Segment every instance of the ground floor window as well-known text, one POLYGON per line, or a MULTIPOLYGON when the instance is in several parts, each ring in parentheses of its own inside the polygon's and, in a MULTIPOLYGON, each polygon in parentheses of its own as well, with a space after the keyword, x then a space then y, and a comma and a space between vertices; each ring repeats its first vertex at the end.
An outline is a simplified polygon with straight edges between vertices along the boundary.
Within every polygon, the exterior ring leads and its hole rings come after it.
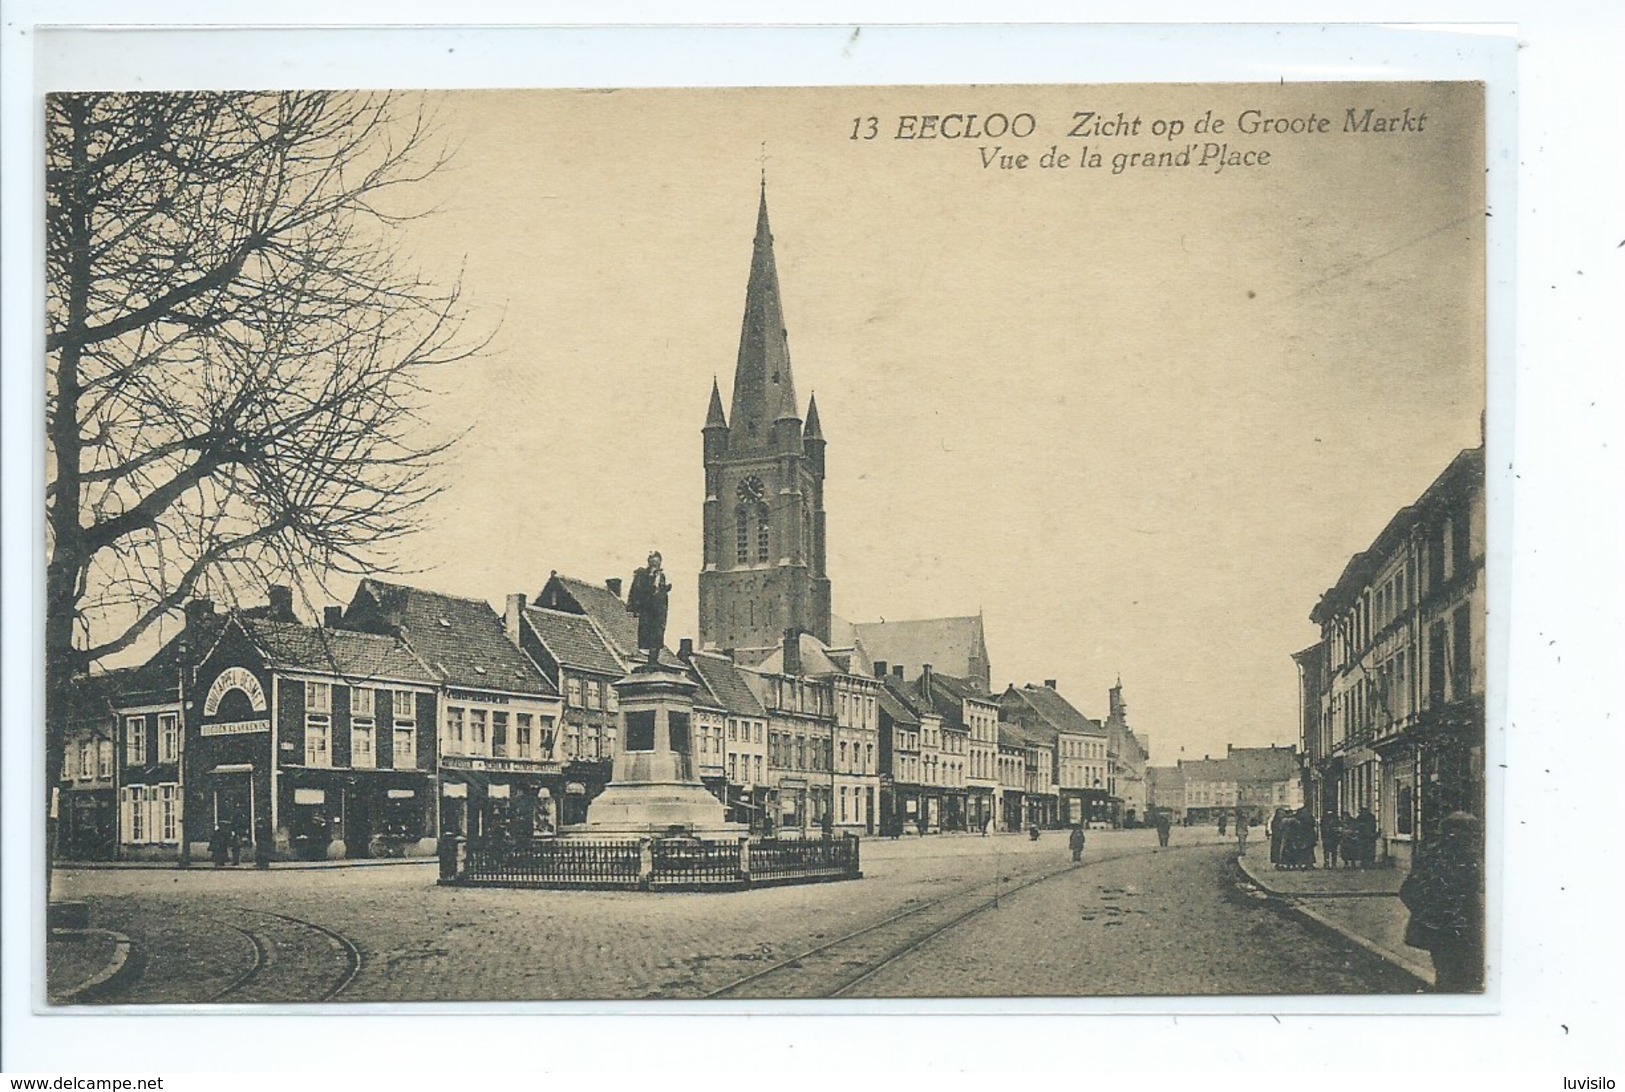
POLYGON ((176 844, 179 840, 179 789, 175 782, 148 786, 127 786, 120 791, 120 818, 124 836, 123 841, 129 844, 176 844))

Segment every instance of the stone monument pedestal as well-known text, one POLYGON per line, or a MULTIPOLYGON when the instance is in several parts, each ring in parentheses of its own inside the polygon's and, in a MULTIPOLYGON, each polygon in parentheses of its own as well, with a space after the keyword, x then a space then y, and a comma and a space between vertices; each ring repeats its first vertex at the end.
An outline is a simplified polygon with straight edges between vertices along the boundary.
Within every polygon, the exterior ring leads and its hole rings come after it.
POLYGON ((695 771, 693 743, 693 696, 696 686, 683 673, 655 662, 638 665, 629 676, 615 683, 620 711, 620 743, 609 785, 590 803, 585 823, 568 827, 564 836, 618 838, 661 836, 676 831, 703 838, 736 838, 749 833, 746 825, 725 821, 726 807, 702 785, 695 771))

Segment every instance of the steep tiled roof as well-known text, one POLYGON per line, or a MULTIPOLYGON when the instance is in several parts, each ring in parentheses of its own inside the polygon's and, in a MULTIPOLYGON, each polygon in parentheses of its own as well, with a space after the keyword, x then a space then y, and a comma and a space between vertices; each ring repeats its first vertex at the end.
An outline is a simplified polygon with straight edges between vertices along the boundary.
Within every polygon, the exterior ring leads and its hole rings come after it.
POLYGON ((636 659, 638 650, 637 617, 627 610, 625 602, 601 583, 594 583, 554 573, 550 578, 549 584, 557 582, 569 600, 573 600, 583 613, 597 623, 619 656, 628 663, 636 659))
POLYGON ((533 631, 554 659, 562 665, 580 670, 619 677, 625 673, 625 667, 603 634, 588 616, 544 608, 528 607, 525 612, 525 617, 533 631))
POLYGON ((858 640, 873 660, 904 665, 910 675, 917 673, 927 663, 935 669, 957 676, 972 676, 972 656, 985 656, 985 641, 981 616, 968 616, 917 620, 858 623, 853 626, 858 640))
POLYGON ((1051 732, 1097 735, 1104 731, 1100 722, 1086 717, 1050 687, 1028 684, 1019 688, 1012 686, 1007 689, 1000 702, 1007 714, 1021 720, 1031 728, 1041 725, 1051 732))
POLYGON ((766 716, 766 711, 746 682, 737 665, 726 657, 697 651, 689 662, 705 688, 725 711, 739 715, 757 717, 766 716))
POLYGON ((363 580, 356 597, 373 596, 383 615, 396 621, 400 636, 446 685, 524 694, 556 695, 556 690, 533 662, 507 636, 502 618, 484 601, 383 582, 370 578, 363 580))
POLYGON ((337 674, 347 678, 370 678, 429 683, 436 681, 430 669, 398 639, 387 636, 341 629, 326 629, 289 622, 234 616, 236 621, 273 668, 337 674))
POLYGON ((899 694, 894 681, 887 679, 879 691, 879 705, 893 721, 906 725, 919 725, 919 719, 908 700, 899 694))

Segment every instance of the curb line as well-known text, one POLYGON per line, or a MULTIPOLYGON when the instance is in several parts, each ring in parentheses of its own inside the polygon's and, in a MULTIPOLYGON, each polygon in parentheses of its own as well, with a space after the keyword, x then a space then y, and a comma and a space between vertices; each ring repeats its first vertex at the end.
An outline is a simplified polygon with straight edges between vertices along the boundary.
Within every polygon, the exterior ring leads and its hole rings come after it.
POLYGON ((57 929, 50 931, 53 937, 65 939, 103 937, 111 937, 114 943, 114 951, 108 962, 102 969, 80 984, 47 998, 52 1005, 72 1005, 88 1003, 114 988, 133 967, 131 959, 133 946, 129 937, 119 932, 103 929, 87 928, 83 929, 57 929))
POLYGON ((1431 992, 1436 983, 1432 972, 1417 961, 1392 951, 1304 904, 1298 897, 1271 887, 1257 876, 1239 855, 1237 859, 1238 868, 1248 880, 1270 897, 1314 924, 1345 939, 1413 978, 1431 992))

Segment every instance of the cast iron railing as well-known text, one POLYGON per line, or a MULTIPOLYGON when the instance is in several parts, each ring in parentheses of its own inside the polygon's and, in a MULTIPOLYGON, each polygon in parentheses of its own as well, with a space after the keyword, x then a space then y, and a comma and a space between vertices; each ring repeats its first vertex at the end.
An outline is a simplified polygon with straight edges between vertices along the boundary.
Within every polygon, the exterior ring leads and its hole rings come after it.
POLYGON ((618 841, 565 838, 538 839, 518 844, 447 837, 442 840, 440 879, 441 884, 570 888, 609 888, 655 890, 692 889, 728 889, 860 878, 860 842, 854 834, 837 837, 787 840, 773 838, 705 839, 677 836, 618 841))

